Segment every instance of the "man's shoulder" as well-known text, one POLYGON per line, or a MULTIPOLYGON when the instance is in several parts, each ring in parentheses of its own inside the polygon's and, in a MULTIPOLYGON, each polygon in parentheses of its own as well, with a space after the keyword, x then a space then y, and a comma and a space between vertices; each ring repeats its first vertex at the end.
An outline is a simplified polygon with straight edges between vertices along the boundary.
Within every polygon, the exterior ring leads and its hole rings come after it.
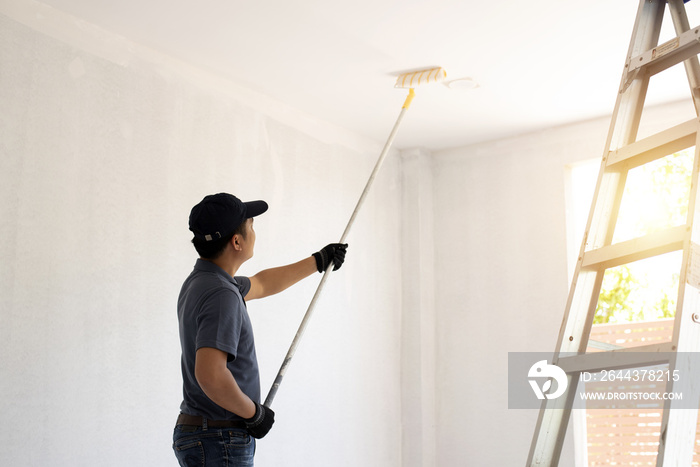
POLYGON ((193 271, 183 285, 183 292, 199 295, 211 295, 221 293, 232 293, 242 298, 250 287, 250 281, 248 277, 244 276, 236 276, 232 281, 214 272, 204 271, 193 271))

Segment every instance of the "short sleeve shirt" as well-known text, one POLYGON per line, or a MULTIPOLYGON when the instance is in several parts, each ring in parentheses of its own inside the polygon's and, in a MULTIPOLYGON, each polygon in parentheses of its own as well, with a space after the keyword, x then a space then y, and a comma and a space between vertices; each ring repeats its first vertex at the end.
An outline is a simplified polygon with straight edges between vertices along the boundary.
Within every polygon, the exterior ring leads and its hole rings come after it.
POLYGON ((232 277, 217 265, 209 261, 198 259, 193 271, 183 284, 178 301, 179 332, 182 351, 181 364, 183 380, 183 401, 180 408, 182 413, 201 416, 215 420, 237 420, 239 417, 217 405, 206 396, 195 378, 195 356, 198 349, 204 347, 216 348, 228 354, 227 366, 242 391, 254 401, 259 403, 260 395, 259 373, 252 328, 244 298, 250 289, 250 278, 240 276, 232 277))

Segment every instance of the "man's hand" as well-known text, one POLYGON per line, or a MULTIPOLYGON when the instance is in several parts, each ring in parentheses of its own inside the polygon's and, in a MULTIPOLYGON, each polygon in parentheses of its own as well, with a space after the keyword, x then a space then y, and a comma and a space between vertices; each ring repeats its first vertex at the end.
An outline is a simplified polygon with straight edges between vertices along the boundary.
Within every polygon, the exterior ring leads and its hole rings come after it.
POLYGON ((327 270, 331 263, 335 266, 333 270, 338 270, 344 262, 348 244, 333 243, 328 245, 321 250, 313 254, 314 259, 315 257, 318 272, 323 272, 327 270))
POLYGON ((256 411, 254 416, 245 420, 247 432, 253 437, 259 439, 264 437, 270 430, 274 422, 274 412, 269 408, 261 404, 255 403, 256 411))

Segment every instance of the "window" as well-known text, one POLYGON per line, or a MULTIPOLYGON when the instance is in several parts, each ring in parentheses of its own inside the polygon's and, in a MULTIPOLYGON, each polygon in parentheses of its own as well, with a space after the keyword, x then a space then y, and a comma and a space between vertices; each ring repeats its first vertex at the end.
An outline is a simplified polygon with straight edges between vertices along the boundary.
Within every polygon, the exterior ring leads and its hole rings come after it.
MULTIPOLYGON (((606 269, 587 352, 594 352, 670 341, 672 337, 682 252, 678 251, 606 269)), ((695 148, 685 150, 630 170, 628 176, 612 243, 629 240, 657 231, 684 224, 686 220, 695 148)), ((573 418, 577 466, 630 465, 640 466, 655 465, 662 417, 661 410, 575 410, 573 418)), ((567 172, 567 228, 569 244, 569 270, 573 273, 579 253, 600 166, 600 159, 569 166, 567 172)), ((693 465, 700 465, 700 454, 696 454, 693 465)))

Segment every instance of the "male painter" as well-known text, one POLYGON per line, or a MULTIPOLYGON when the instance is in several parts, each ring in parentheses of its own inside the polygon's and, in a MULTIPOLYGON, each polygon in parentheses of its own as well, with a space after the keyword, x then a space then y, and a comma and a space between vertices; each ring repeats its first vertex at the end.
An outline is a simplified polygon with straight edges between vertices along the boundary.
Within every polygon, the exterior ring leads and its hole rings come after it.
POLYGON ((182 287, 178 301, 179 330, 182 352, 183 400, 173 437, 173 449, 181 466, 253 466, 256 440, 265 436, 274 424, 274 412, 260 403, 260 381, 252 328, 246 305, 249 301, 279 293, 316 271, 323 272, 332 264, 338 270, 344 261, 347 244, 329 244, 318 252, 294 264, 264 270, 250 277, 235 276, 241 265, 253 256, 256 236, 253 227, 254 218, 269 209, 264 201, 243 202, 231 194, 221 193, 207 196, 191 209, 188 228, 194 233, 193 243, 200 257, 182 287))

